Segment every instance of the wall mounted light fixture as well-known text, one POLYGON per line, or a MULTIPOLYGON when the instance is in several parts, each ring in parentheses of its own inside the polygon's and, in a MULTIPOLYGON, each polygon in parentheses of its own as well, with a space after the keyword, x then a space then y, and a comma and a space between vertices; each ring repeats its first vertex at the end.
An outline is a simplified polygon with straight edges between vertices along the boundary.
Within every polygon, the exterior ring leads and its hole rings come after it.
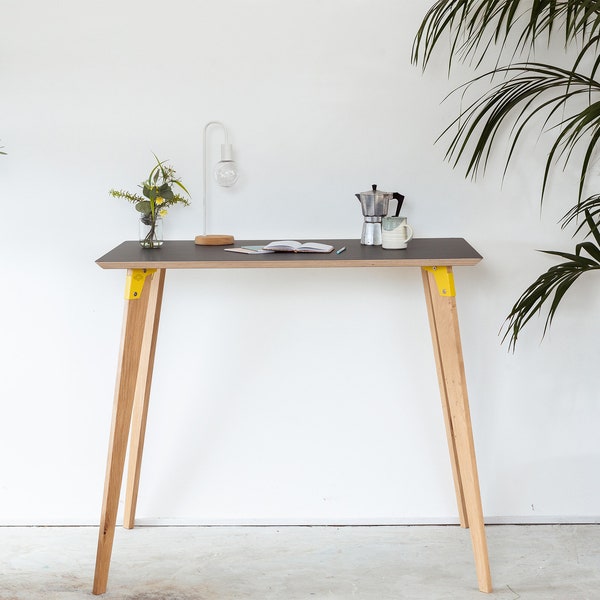
POLYGON ((207 144, 207 130, 213 125, 217 125, 221 127, 224 133, 224 139, 225 143, 221 145, 221 160, 218 162, 213 171, 214 178, 217 184, 222 187, 232 187, 237 181, 239 176, 236 163, 233 159, 233 151, 232 146, 229 142, 228 132, 224 124, 218 121, 211 121, 204 126, 203 139, 203 196, 202 200, 203 222, 203 234, 195 237, 195 243, 198 245, 226 245, 234 243, 234 238, 232 235, 220 234, 207 234, 207 173, 208 167, 207 144))

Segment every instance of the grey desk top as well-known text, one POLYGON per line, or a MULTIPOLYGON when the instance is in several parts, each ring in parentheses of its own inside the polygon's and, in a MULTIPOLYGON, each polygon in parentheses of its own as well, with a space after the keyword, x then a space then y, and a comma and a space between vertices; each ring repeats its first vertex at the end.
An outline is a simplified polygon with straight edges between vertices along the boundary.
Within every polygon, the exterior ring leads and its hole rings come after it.
MULTIPOLYGON (((408 243, 408 248, 400 250, 386 250, 378 246, 363 246, 358 239, 326 239, 312 240, 333 245, 336 250, 344 246, 347 250, 340 254, 333 252, 328 254, 279 252, 271 254, 250 255, 225 251, 224 249, 249 245, 265 245, 273 240, 238 240, 231 246, 196 246, 193 241, 166 241, 159 249, 144 249, 135 241, 125 241, 96 261, 101 268, 112 269, 156 268, 160 269, 183 268, 314 268, 365 267, 454 266, 471 266, 477 264, 483 257, 463 238, 415 238, 408 243)), ((311 240, 298 240, 303 242, 311 240)))

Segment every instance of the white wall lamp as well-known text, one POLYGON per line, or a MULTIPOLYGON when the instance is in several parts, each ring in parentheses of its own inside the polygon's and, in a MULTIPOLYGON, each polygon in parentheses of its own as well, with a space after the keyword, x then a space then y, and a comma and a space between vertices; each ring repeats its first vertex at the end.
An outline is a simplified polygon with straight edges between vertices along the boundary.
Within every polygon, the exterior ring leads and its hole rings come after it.
POLYGON ((216 183, 223 187, 232 187, 237 181, 239 176, 236 163, 233 159, 233 153, 232 146, 229 142, 228 133, 224 124, 218 121, 211 121, 204 126, 203 139, 203 196, 202 200, 203 222, 203 234, 195 237, 195 243, 198 245, 226 245, 234 243, 234 236, 223 234, 207 234, 207 165, 208 161, 207 152, 207 131, 211 125, 219 125, 223 130, 225 143, 221 145, 221 159, 214 168, 213 173, 216 183))

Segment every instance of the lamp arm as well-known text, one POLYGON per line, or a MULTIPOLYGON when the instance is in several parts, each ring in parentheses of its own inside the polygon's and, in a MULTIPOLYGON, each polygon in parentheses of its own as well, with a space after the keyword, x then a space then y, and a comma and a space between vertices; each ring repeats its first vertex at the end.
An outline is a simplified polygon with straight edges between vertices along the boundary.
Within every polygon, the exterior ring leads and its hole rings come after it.
POLYGON ((206 193, 207 187, 206 176, 208 159, 207 158, 207 131, 210 126, 217 125, 223 129, 225 138, 225 144, 228 144, 228 133, 224 124, 219 121, 210 121, 205 126, 203 132, 203 191, 202 202, 203 224, 203 235, 206 235, 207 231, 207 210, 206 193))

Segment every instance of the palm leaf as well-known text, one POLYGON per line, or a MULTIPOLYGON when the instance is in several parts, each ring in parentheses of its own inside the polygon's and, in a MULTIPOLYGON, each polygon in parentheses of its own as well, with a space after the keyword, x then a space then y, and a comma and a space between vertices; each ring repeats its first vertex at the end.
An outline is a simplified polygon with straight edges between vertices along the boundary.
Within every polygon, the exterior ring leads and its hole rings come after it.
POLYGON ((480 170, 485 170, 492 149, 504 125, 511 123, 509 149, 505 172, 513 155, 515 148, 533 119, 542 114, 546 115, 544 129, 555 136, 546 163, 542 187, 543 195, 552 169, 558 158, 564 158, 565 164, 569 162, 573 150, 585 141, 587 145, 582 163, 579 186, 579 197, 581 198, 593 155, 600 138, 600 83, 583 74, 541 63, 521 63, 510 66, 500 67, 477 77, 454 91, 465 90, 486 79, 502 76, 502 80, 463 110, 438 139, 449 134, 453 134, 445 156, 455 167, 468 153, 466 175, 475 178, 480 170), (582 97, 588 103, 592 96, 598 96, 598 100, 579 109, 575 101, 582 97), (559 113, 562 120, 553 122, 559 113))
POLYGON ((575 236, 587 223, 591 230, 587 235, 596 230, 599 225, 600 227, 600 194, 596 194, 580 202, 565 214, 561 221, 561 225, 563 229, 584 215, 584 219, 579 225, 574 234, 575 236), (592 220, 593 228, 588 223, 586 212, 592 220))
POLYGON ((591 0, 438 0, 426 14, 413 41, 412 60, 414 64, 421 64, 424 70, 440 40, 446 41, 446 33, 450 35, 452 51, 449 58, 449 66, 455 56, 463 61, 480 55, 480 60, 490 43, 503 44, 511 35, 516 35, 517 43, 515 47, 523 51, 533 47, 540 36, 552 37, 558 25, 564 24, 565 45, 576 38, 584 44, 600 30, 600 2, 591 0))
POLYGON ((542 336, 544 337, 553 320, 559 305, 565 294, 579 277, 586 272, 600 269, 600 232, 589 211, 584 209, 585 220, 596 243, 590 242, 583 242, 576 245, 574 254, 560 251, 544 251, 545 253, 563 258, 566 261, 552 267, 545 273, 539 276, 523 293, 514 305, 507 318, 503 327, 505 330, 502 341, 509 340, 509 349, 514 350, 520 333, 533 316, 540 313, 544 305, 551 299, 542 336))

